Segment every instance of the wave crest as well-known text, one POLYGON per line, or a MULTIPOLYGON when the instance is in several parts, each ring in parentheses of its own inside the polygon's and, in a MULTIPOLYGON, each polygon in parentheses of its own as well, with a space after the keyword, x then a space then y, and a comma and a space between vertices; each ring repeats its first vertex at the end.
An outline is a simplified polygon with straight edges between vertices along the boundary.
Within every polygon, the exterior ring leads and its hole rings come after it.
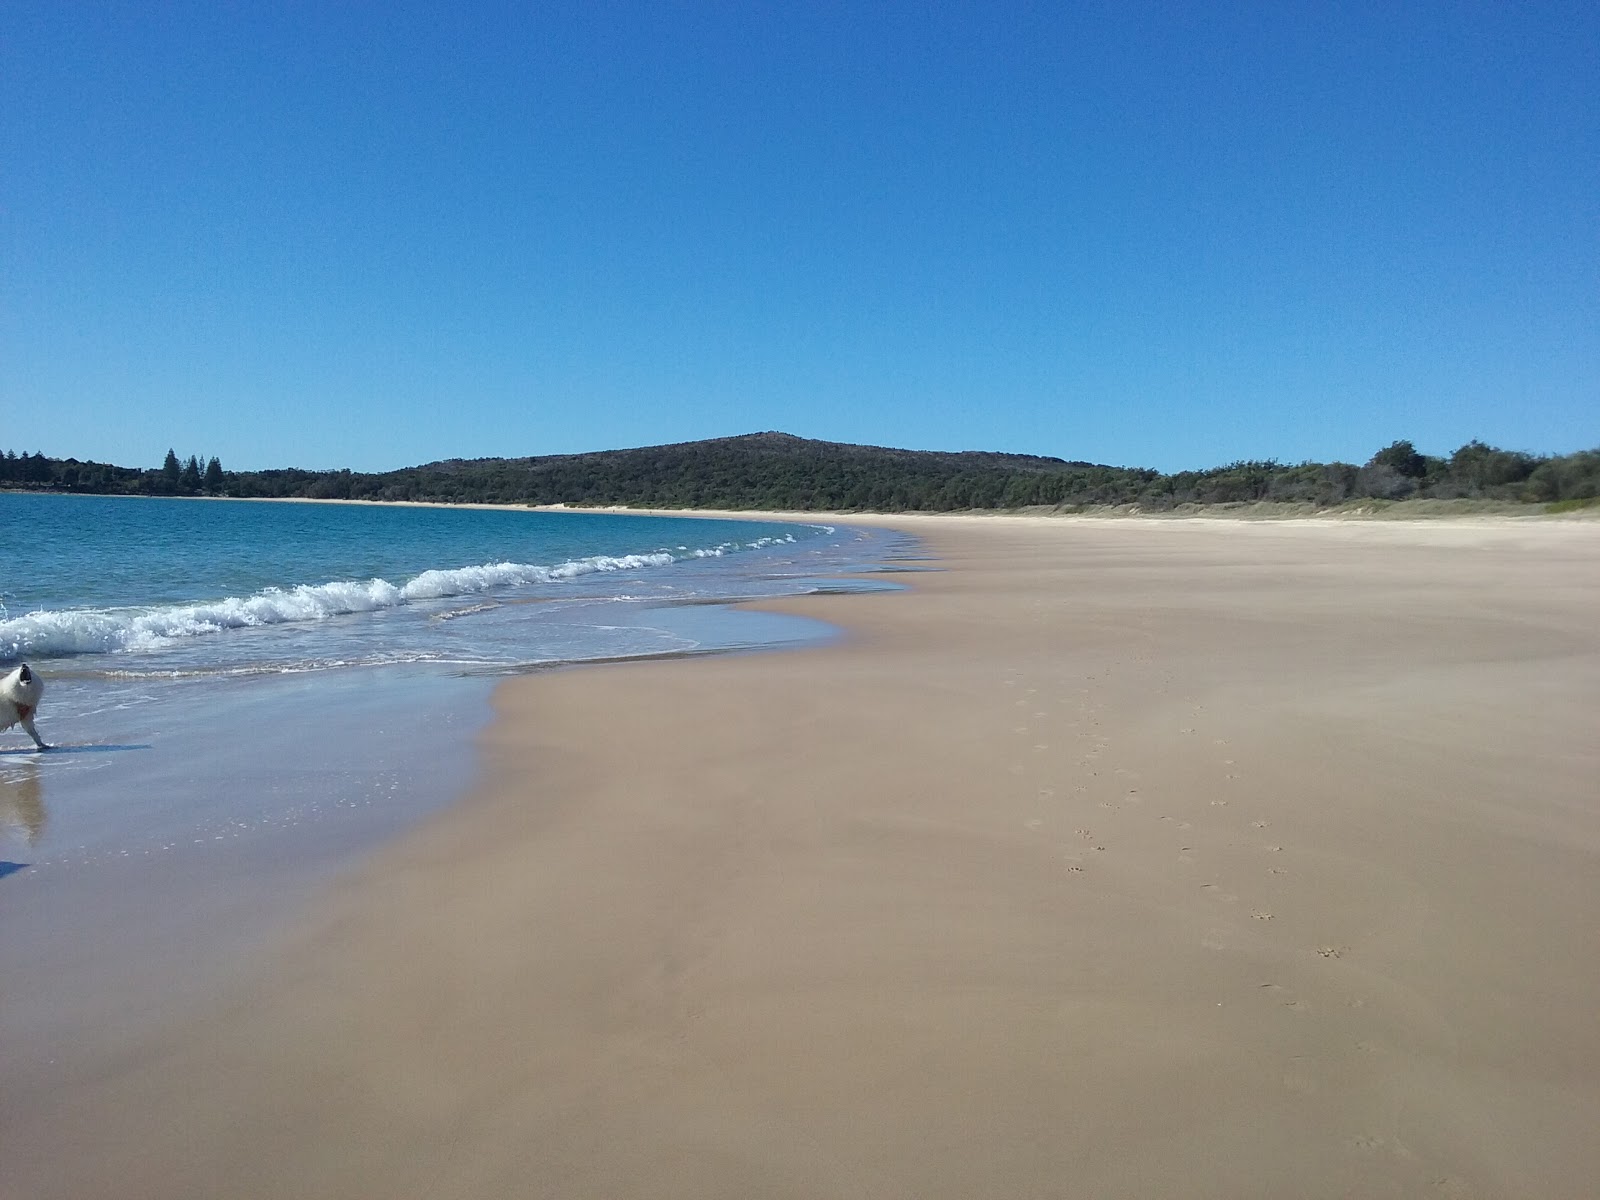
MULTIPOLYGON (((502 562, 457 568, 426 570, 399 586, 383 579, 337 581, 286 588, 269 587, 248 597, 228 597, 213 601, 150 607, 40 611, 13 618, 0 616, 0 659, 149 650, 177 640, 242 628, 311 621, 394 608, 408 603, 577 578, 588 574, 667 566, 679 560, 674 554, 662 552, 616 556, 600 555, 549 565, 502 562)), ((686 557, 720 556, 736 549, 756 549, 791 538, 767 538, 691 551, 686 557)))

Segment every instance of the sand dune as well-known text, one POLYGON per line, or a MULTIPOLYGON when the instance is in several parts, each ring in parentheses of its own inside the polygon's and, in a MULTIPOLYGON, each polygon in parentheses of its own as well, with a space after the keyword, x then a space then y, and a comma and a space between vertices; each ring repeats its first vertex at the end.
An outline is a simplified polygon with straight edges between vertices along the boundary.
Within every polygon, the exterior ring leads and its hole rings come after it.
POLYGON ((1600 1179, 1600 606, 1600 525, 1304 524, 908 518, 943 570, 908 576, 909 594, 809 597, 782 606, 838 622, 847 636, 823 650, 603 667, 520 679, 502 687, 479 792, 342 883, 239 991, 0 1131, 0 1193, 10 1196, 849 1197, 1098 1196, 1578 1196, 1600 1179))

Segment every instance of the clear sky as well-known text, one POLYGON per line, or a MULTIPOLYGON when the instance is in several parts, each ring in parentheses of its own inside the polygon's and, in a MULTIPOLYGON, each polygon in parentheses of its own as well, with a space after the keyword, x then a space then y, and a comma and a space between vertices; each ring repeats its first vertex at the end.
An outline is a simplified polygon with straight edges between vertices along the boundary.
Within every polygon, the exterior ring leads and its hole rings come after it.
POLYGON ((1562 3, 860 3, 159 3, 0 3, 0 447, 157 467, 169 445, 240 469, 291 465, 379 470, 437 459, 604 449, 776 429, 822 439, 935 449, 997 449, 1175 470, 1249 458, 1363 460, 1397 437, 1442 454, 1475 437, 1509 448, 1555 453, 1600 445, 1600 4, 1562 3))

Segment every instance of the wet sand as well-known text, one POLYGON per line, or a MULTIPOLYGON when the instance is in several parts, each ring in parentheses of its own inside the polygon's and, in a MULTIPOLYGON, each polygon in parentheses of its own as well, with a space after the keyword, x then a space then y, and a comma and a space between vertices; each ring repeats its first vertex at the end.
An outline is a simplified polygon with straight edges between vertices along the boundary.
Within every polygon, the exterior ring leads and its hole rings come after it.
POLYGON ((597 667, 518 679, 500 687, 480 790, 346 877, 223 998, 104 1057, 97 1070, 0 1112, 0 1195, 21 1197, 356 1196, 437 1197, 1548 1196, 1585 1194, 1600 1173, 1600 730, 1600 524, 1537 522, 1381 524, 906 518, 945 570, 911 577, 910 593, 800 598, 777 606, 839 623, 847 636, 821 650, 597 667))

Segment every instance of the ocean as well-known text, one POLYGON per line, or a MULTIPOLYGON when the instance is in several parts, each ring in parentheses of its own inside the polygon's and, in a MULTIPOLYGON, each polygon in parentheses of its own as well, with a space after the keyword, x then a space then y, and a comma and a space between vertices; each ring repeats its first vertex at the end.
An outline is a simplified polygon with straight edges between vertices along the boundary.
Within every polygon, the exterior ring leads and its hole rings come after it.
POLYGON ((697 635, 686 635, 658 615, 664 607, 795 591, 794 578, 844 568, 858 555, 859 539, 826 525, 530 510, 153 499, 0 493, 0 658, 54 663, 66 675, 120 678, 297 671, 428 662, 480 668, 504 668, 705 648, 697 635))
POLYGON ((8 983, 0 1034, 28 1038, 32 1068, 45 1072, 88 1027, 109 1030, 131 1018, 102 993, 167 1005, 173 982, 252 944, 310 890, 399 831, 464 795, 475 778, 474 736, 488 723, 493 684, 511 674, 625 659, 766 649, 820 642, 833 632, 821 622, 733 608, 736 601, 823 591, 896 587, 882 572, 917 554, 911 538, 852 526, 589 512, 0 494, 0 665, 26 660, 46 683, 37 728, 57 748, 39 753, 18 727, 0 734, 0 976, 8 983))
MULTIPOLYGON (((483 719, 490 682, 506 674, 583 662, 768 647, 817 639, 827 631, 813 622, 729 609, 731 601, 871 583, 835 579, 893 554, 888 535, 830 525, 517 509, 221 501, 0 493, 0 664, 28 661, 47 683, 38 727, 60 752, 38 757, 19 728, 0 735, 0 797, 30 778, 62 787, 75 775, 138 772, 139 759, 165 758, 164 743, 214 726, 199 757, 237 778, 254 743, 284 726, 299 739, 283 766, 303 775, 318 765, 314 724, 338 723, 341 761, 363 752, 381 758, 371 777, 391 775, 418 756, 435 765, 453 737, 416 729, 397 741, 384 730, 404 723, 420 688, 450 701, 429 709, 429 719, 469 730, 483 719), (294 698, 287 711, 255 712, 282 695, 294 698), (386 696, 401 711, 358 719, 362 709, 384 710, 386 696)), ((118 821, 18 819, 0 799, 0 861, 41 866, 63 859, 146 850, 151 837, 109 827, 118 821)), ((139 828, 178 835, 144 812, 139 828)), ((429 773, 416 762, 399 777, 429 773)), ((246 771, 261 786, 283 783, 246 771)))

